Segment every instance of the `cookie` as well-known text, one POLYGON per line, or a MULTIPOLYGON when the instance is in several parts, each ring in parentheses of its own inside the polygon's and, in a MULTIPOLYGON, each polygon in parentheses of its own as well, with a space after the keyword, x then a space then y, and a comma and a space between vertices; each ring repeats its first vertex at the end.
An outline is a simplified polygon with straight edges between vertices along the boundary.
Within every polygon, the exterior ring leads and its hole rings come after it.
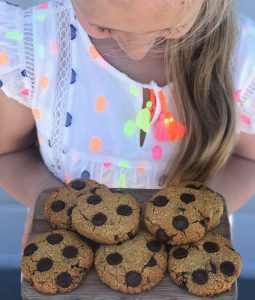
POLYGON ((183 245, 179 247, 175 246, 169 251, 168 269, 170 276, 177 285, 187 288, 188 292, 200 296, 212 296, 231 289, 232 285, 239 275, 241 270, 242 263, 240 255, 234 250, 230 241, 219 234, 208 232, 204 238, 198 242, 187 245, 183 245))
POLYGON ((105 186, 98 183, 92 180, 86 179, 76 179, 72 181, 66 186, 60 187, 50 193, 49 194, 45 203, 44 210, 44 215, 45 217, 54 229, 63 229, 72 230, 71 216, 73 208, 76 206, 78 197, 82 195, 88 191, 94 192, 98 188, 106 188, 105 186))
POLYGON ((91 266, 94 259, 94 255, 90 247, 85 243, 79 239, 75 233, 61 230, 57 230, 40 234, 31 240, 29 245, 24 250, 22 258, 22 272, 25 280, 33 286, 34 288, 43 293, 52 294, 69 292, 79 286, 87 271, 91 266))
POLYGON ((132 238, 137 232, 139 228, 141 209, 139 203, 131 196, 120 191, 116 192, 108 189, 98 189, 93 193, 89 192, 79 198, 77 204, 72 213, 72 223, 75 230, 84 236, 98 243, 113 244, 132 238))
POLYGON ((102 281, 113 289, 116 290, 131 294, 138 294, 147 290, 149 290, 159 282, 163 278, 167 268, 167 254, 162 244, 155 240, 155 238, 145 231, 141 231, 131 240, 126 241, 119 245, 104 245, 100 246, 95 255, 95 268, 98 275, 102 281))
POLYGON ((189 187, 177 186, 164 189, 155 194, 150 201, 146 204, 144 216, 145 225, 148 231, 163 243, 168 243, 174 245, 179 245, 199 240, 204 236, 208 229, 211 229, 215 227, 219 224, 223 214, 224 206, 222 197, 218 194, 209 189, 197 189, 189 187))

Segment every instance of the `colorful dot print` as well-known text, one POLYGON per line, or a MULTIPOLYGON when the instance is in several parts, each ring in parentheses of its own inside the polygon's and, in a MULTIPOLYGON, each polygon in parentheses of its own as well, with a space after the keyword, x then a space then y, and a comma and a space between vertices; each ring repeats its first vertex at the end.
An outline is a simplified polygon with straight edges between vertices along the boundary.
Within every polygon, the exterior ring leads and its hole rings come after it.
POLYGON ((65 178, 66 184, 70 184, 69 183, 71 180, 71 175, 69 173, 65 173, 65 178))
POLYGON ((86 170, 81 173, 81 178, 90 179, 91 176, 90 173, 86 170))
POLYGON ((0 88, 2 88, 3 84, 3 83, 0 79, 0 88))
POLYGON ((95 153, 97 153, 101 151, 102 147, 102 143, 101 139, 97 137, 93 137, 92 139, 91 137, 89 148, 90 152, 95 153))
POLYGON ((152 156, 154 160, 158 160, 161 159, 163 152, 161 147, 157 145, 158 146, 153 147, 152 152, 152 156))
POLYGON ((45 47, 43 45, 39 45, 38 48, 38 55, 40 59, 44 59, 45 57, 45 47))
POLYGON ((135 170, 137 170, 137 172, 141 173, 145 172, 145 168, 143 167, 139 167, 135 170))
POLYGON ((65 127, 70 127, 72 124, 72 116, 69 112, 68 114, 67 112, 66 119, 65 127))
POLYGON ((125 175, 123 174, 121 174, 119 178, 119 187, 121 188, 125 188, 126 186, 126 182, 125 175))
POLYGON ((9 58, 8 54, 1 52, 0 53, 0 65, 4 65, 9 63, 9 58))
POLYGON ((118 165, 120 166, 118 167, 126 168, 130 168, 130 164, 128 162, 124 161, 120 161, 118 165))
POLYGON ((58 46, 56 42, 56 41, 51 40, 50 43, 50 50, 51 54, 56 54, 58 51, 58 46))
POLYGON ((75 26, 71 24, 70 26, 71 34, 71 40, 74 40, 76 38, 77 32, 76 34, 77 30, 75 26))
POLYGON ((103 163, 103 164, 105 168, 108 168, 113 164, 109 162, 107 162, 103 163))
POLYGON ((71 73, 71 84, 74 84, 76 81, 77 74, 76 73, 72 68, 71 73))
POLYGON ((47 14, 45 12, 44 14, 40 14, 36 16, 36 19, 39 21, 43 21, 47 18, 47 14))
POLYGON ((5 36, 7 38, 11 40, 15 40, 20 41, 23 39, 23 34, 20 32, 7 32, 5 36))
POLYGON ((89 52, 92 58, 95 60, 99 57, 99 54, 94 45, 91 45, 89 48, 89 52))
POLYGON ((47 89, 49 84, 49 80, 47 76, 42 76, 40 79, 40 87, 43 89, 47 89))
POLYGON ((22 70, 24 71, 21 71, 21 75, 24 77, 27 77, 27 73, 26 70, 22 70))
POLYGON ((23 89, 22 91, 21 89, 21 94, 25 96, 28 96, 29 94, 29 89, 23 89))
POLYGON ((103 112, 107 107, 107 100, 104 98, 106 97, 100 96, 96 99, 95 110, 98 112, 103 112))
POLYGON ((240 116, 243 123, 247 125, 251 125, 251 121, 249 117, 245 115, 242 115, 240 116))
POLYGON ((133 120, 129 120, 125 123, 124 130, 125 135, 129 136, 133 136, 135 134, 136 126, 135 122, 133 120))
POLYGON ((39 110, 34 108, 33 110, 32 108, 32 113, 34 117, 35 120, 39 120, 41 116, 41 114, 39 110))
POLYGON ((38 5, 38 8, 44 10, 42 9, 47 9, 48 7, 48 2, 38 5))
POLYGON ((137 86, 133 84, 131 84, 129 90, 131 94, 137 97, 141 94, 140 93, 139 90, 137 86))

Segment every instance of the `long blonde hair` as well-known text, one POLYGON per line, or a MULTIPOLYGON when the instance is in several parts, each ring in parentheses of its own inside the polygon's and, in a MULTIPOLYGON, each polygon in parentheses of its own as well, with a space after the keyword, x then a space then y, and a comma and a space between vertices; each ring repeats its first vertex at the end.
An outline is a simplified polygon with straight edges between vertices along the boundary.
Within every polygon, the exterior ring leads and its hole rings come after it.
POLYGON ((236 38, 238 34, 235 10, 233 0, 205 0, 197 20, 189 32, 183 37, 178 40, 168 40, 165 58, 167 78, 173 82, 173 93, 180 122, 186 126, 186 133, 180 143, 168 168, 167 186, 171 184, 187 180, 192 180, 204 182, 221 168, 227 161, 232 151, 236 141, 236 128, 237 120, 231 64, 234 53, 236 38))

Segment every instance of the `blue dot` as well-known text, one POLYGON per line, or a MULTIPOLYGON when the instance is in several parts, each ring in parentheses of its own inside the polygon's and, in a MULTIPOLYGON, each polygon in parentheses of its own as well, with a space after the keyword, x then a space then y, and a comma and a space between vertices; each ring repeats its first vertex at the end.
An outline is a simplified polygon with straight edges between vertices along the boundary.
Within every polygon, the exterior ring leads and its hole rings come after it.
POLYGON ((67 113, 65 127, 67 127, 71 126, 72 122, 72 117, 70 113, 67 113))
POLYGON ((86 170, 81 173, 81 178, 90 179, 90 175, 91 176, 89 172, 86 170))
POLYGON ((48 146, 51 147, 52 147, 51 140, 48 140, 48 146))
POLYGON ((3 84, 3 83, 0 79, 0 88, 2 88, 3 84))
POLYGON ((23 70, 21 73, 23 77, 27 77, 27 73, 26 70, 23 70))
POLYGON ((71 32, 71 40, 74 40, 76 37, 76 32, 77 30, 75 26, 71 24, 70 26, 71 32))
POLYGON ((71 81, 71 85, 72 84, 76 82, 76 78, 77 76, 76 72, 72 69, 71 81))
POLYGON ((20 6, 9 2, 5 2, 6 4, 18 7, 20 6))

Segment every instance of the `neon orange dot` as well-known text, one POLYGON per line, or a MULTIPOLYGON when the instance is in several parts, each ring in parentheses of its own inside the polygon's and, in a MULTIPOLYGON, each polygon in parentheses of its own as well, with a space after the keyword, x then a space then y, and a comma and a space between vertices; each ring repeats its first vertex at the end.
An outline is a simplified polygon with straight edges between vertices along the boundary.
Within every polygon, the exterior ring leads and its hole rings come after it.
POLYGON ((39 110, 37 109, 32 109, 32 112, 35 120, 36 120, 40 119, 40 115, 41 115, 39 110))
POLYGON ((92 57, 92 58, 96 60, 99 56, 99 54, 94 45, 91 45, 89 48, 89 52, 92 57))
POLYGON ((48 77, 46 76, 42 76, 40 80, 40 84, 41 88, 46 89, 48 87, 49 81, 48 77))
POLYGON ((65 178, 66 184, 70 184, 69 183, 71 180, 71 175, 69 173, 65 173, 65 178))
POLYGON ((102 143, 101 139, 97 138, 98 137, 94 137, 90 140, 90 144, 89 149, 92 153, 97 153, 101 151, 102 147, 102 143))
POLYGON ((8 64, 9 62, 9 55, 5 53, 1 52, 0 53, 0 65, 8 64))
POLYGON ((102 112, 106 109, 107 105, 107 101, 103 96, 99 96, 101 97, 98 97, 96 101, 95 110, 98 112, 102 112))
POLYGON ((140 167, 136 169, 138 173, 139 172, 142 173, 143 171, 144 173, 145 169, 146 168, 140 167))

